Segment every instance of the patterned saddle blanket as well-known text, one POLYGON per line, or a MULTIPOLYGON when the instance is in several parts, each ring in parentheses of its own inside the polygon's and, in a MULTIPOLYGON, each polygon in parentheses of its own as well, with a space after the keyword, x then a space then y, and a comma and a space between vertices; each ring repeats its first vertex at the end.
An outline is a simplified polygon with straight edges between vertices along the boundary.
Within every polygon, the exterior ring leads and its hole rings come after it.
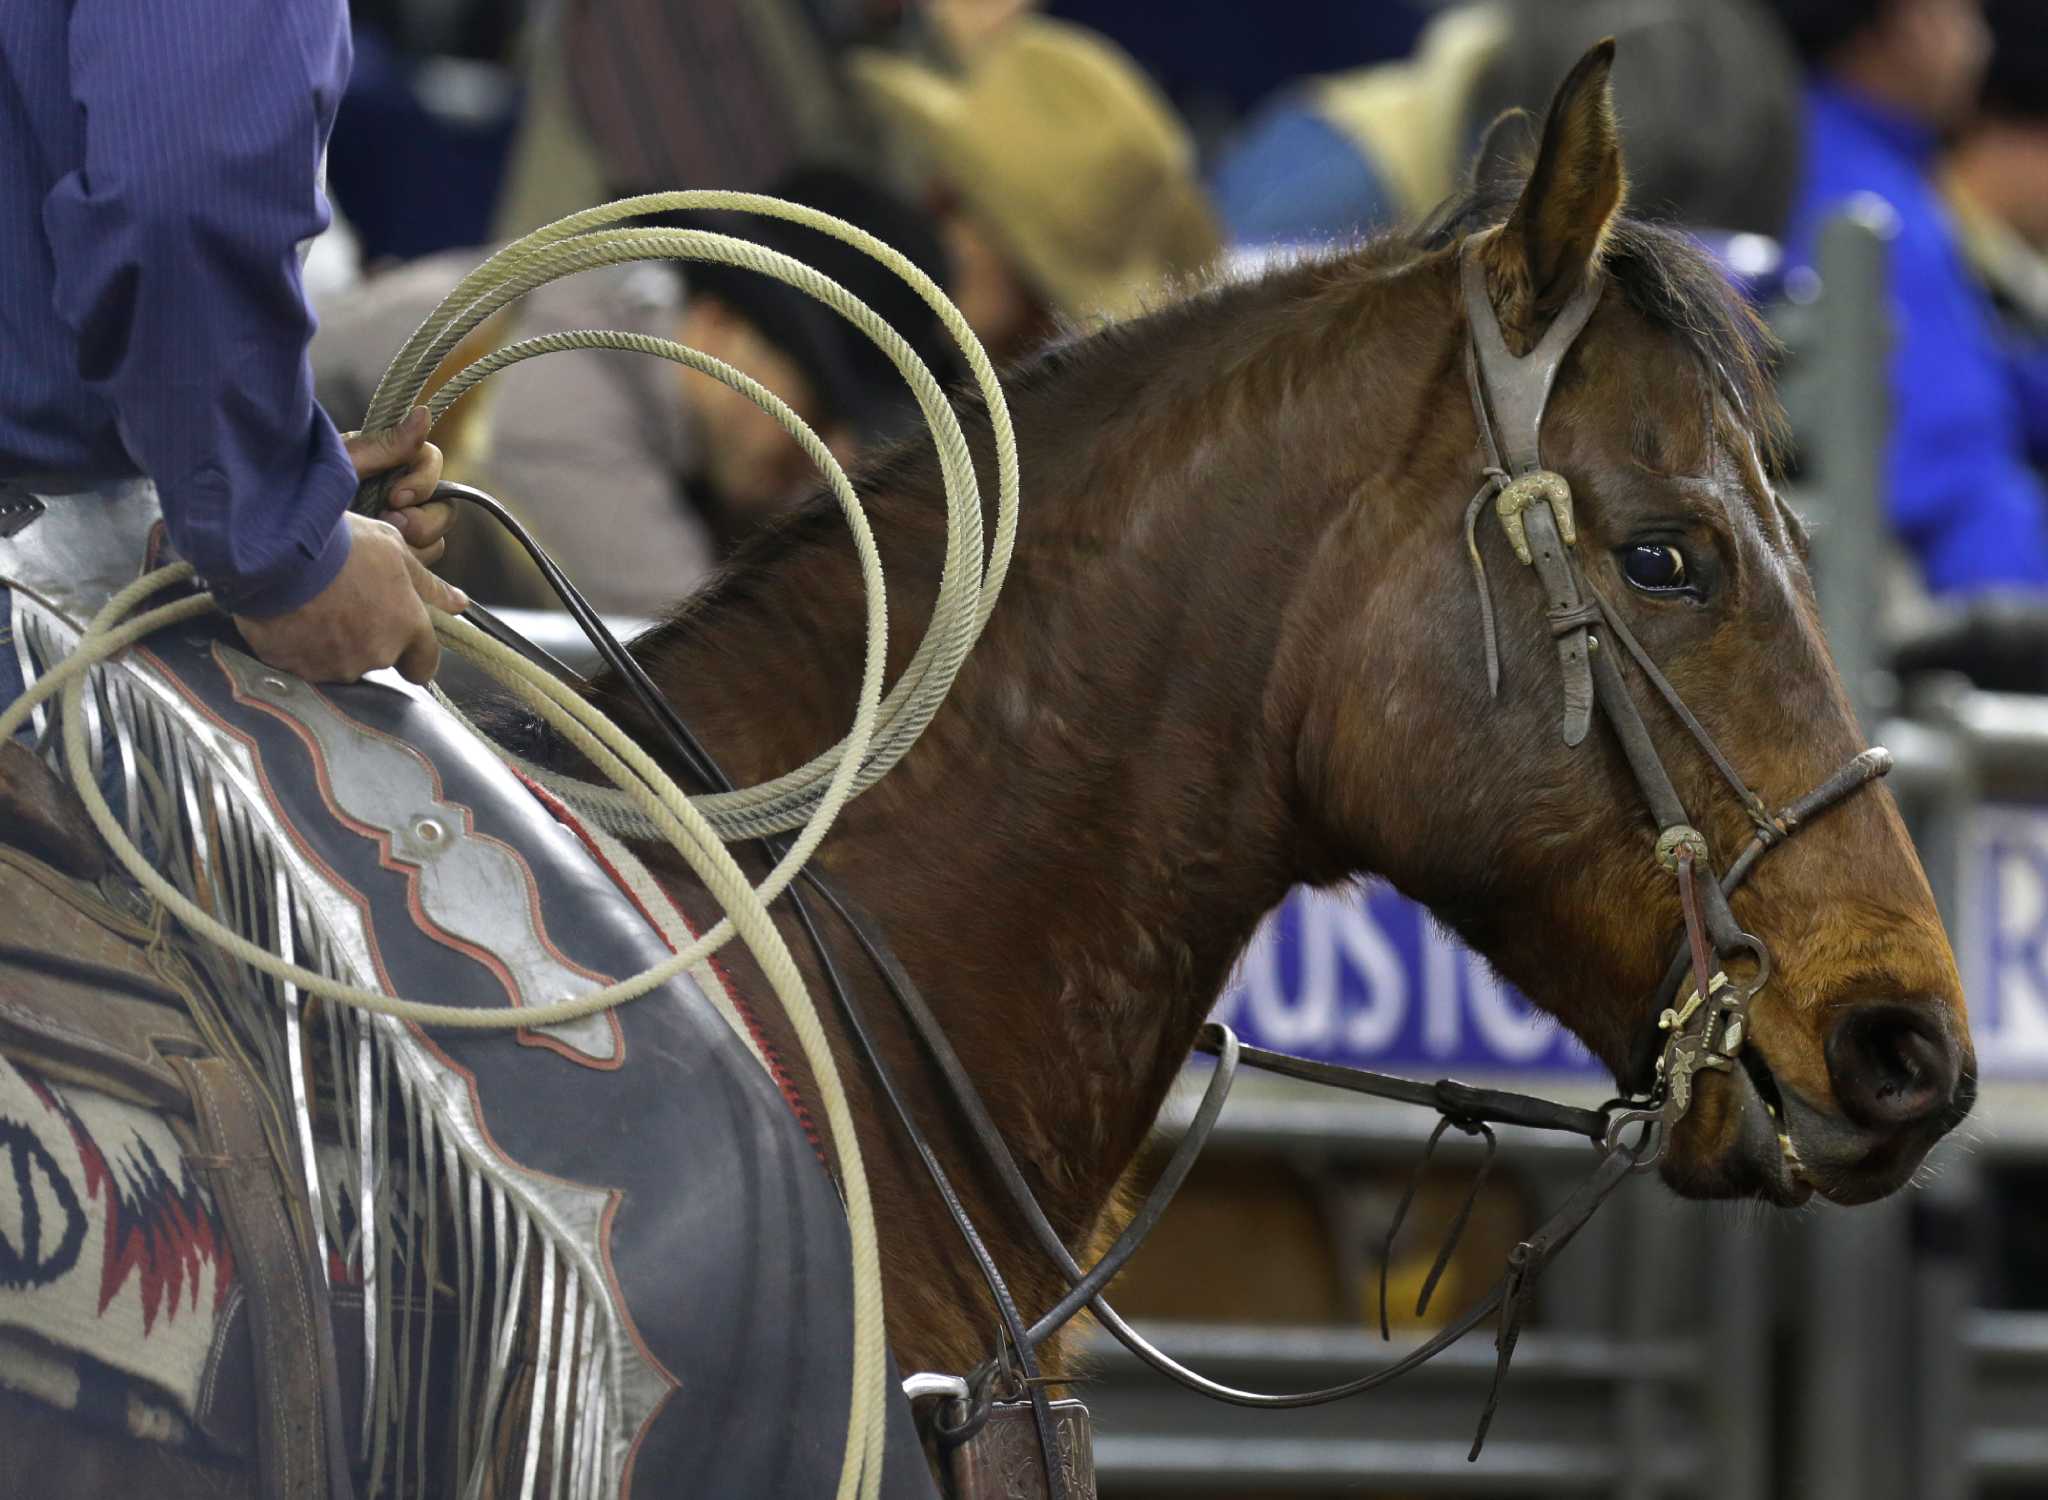
MULTIPOLYGON (((325 1421, 347 1455, 326 1488, 462 1494, 505 1472, 551 1496, 830 1494, 840 1466, 851 1365, 848 1243, 841 1203, 813 1144, 731 1015, 740 1001, 707 966, 632 1004, 566 1025, 510 1032, 433 1031, 316 1003, 247 969, 204 958, 220 1011, 198 1028, 207 1051, 238 1055, 262 1087, 264 1128, 295 1187, 294 1218, 333 1333, 325 1421)), ((188 626, 96 674, 102 782, 118 787, 130 827, 174 880, 253 939, 301 963, 386 993, 480 1007, 528 1006, 577 995, 642 969, 673 950, 580 838, 430 697, 399 684, 317 689, 248 658, 223 627, 188 626)), ((241 1285, 233 1214, 217 1201, 204 1141, 146 1097, 119 1098, 27 1065, 0 1065, 0 1148, 31 1164, 13 1203, 0 1191, 0 1383, 64 1406, 84 1368, 143 1381, 150 1397, 121 1418, 129 1430, 206 1447, 249 1320, 234 1317, 241 1285), (8 1275, 9 1255, 40 1267, 32 1284, 8 1275)), ((906 1401, 891 1385, 886 1495, 934 1494, 906 1401)), ((47 666, 70 642, 70 622, 17 589, 14 622, 31 666, 47 666)), ((0 919, 0 951, 47 941, 0 919)))

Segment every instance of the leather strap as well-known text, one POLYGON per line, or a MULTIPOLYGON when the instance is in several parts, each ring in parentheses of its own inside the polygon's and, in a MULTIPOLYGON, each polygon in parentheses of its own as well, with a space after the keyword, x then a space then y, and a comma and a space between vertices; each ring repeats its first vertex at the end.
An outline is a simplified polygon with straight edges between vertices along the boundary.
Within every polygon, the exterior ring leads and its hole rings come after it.
POLYGON ((207 1178, 226 1222, 248 1308, 250 1332, 264 1373, 256 1385, 258 1458, 264 1494, 277 1500, 334 1500, 351 1492, 344 1456, 331 1436, 340 1426, 338 1387, 326 1377, 334 1365, 325 1301, 302 1251, 284 1200, 285 1177, 270 1149, 255 1087, 241 1069, 225 1059, 181 1057, 171 1060, 192 1098, 200 1145, 187 1161, 207 1178))
POLYGON ((1714 966, 1709 951, 1698 895, 1694 854, 1688 849, 1678 852, 1676 873, 1687 941, 1693 964, 1696 993, 1703 1004, 1708 1000, 1714 966))
MULTIPOLYGON (((1727 910, 1728 898, 1745 883, 1761 856, 1855 793, 1889 773, 1893 762, 1890 753, 1880 745, 1858 752, 1824 782, 1778 811, 1774 821, 1783 832, 1767 838, 1760 829, 1717 882, 1710 878, 1702 883, 1702 907, 1710 912, 1714 901, 1727 910)), ((1672 1003, 1688 963, 1688 954, 1682 945, 1671 961, 1654 997, 1659 1010, 1672 1003)))
MULTIPOLYGON (((842 980, 799 889, 788 894, 845 1022, 983 1276, 996 1304, 1003 1336, 1019 1365, 1039 1435, 1043 1471, 1052 1500, 1070 1500, 1056 1463, 1056 1431, 1050 1401, 1040 1380, 1035 1349, 1052 1330, 1033 1336, 985 1242, 945 1172, 873 1038, 867 1019, 852 987, 842 980)), ((1026 1185, 971 1080, 909 975, 867 914, 815 869, 805 869, 799 878, 827 901, 871 961, 944 1074, 990 1165, 996 1169, 1045 1250, 1075 1281, 1082 1275, 1026 1185)), ((705 755, 706 777, 713 785, 731 788, 721 769, 705 755)), ((765 838, 763 845, 779 859, 780 842, 765 838)))
MULTIPOLYGON (((1431 1108, 1455 1121, 1503 1124, 1582 1135, 1598 1144, 1604 1137, 1608 1122, 1604 1112, 1512 1092, 1477 1087, 1447 1078, 1430 1083, 1339 1064, 1306 1059, 1249 1045, 1240 1045, 1236 1051, 1243 1065, 1342 1090, 1431 1108)), ((1226 1029, 1216 1024, 1206 1027, 1194 1046, 1196 1051, 1221 1053, 1226 1029)))
POLYGON ((1621 642, 1643 674, 1685 728, 1736 796, 1759 833, 1772 843, 1786 831, 1771 819, 1766 807, 1741 776, 1634 635, 1620 614, 1602 598, 1596 598, 1596 604, 1608 631, 1621 642))
POLYGON ((1687 813, 1669 778, 1646 725, 1611 655, 1602 653, 1593 668, 1599 702, 1634 776, 1655 825, 1659 830, 1688 823, 1687 813))
POLYGON ((1625 1150, 1611 1150, 1550 1219, 1509 1253, 1509 1269, 1487 1301, 1499 1304, 1501 1315, 1496 1335, 1497 1358, 1494 1375, 1467 1459, 1476 1460, 1483 1446, 1500 1400, 1506 1374, 1519 1338, 1521 1324, 1541 1272, 1631 1174, 1636 1165, 1625 1150))
MULTIPOLYGON (((1467 346, 1466 377, 1481 441, 1491 468, 1516 479, 1541 473, 1540 432, 1542 417, 1561 365, 1599 303, 1605 280, 1597 274, 1590 275, 1528 355, 1516 356, 1507 347, 1488 291, 1478 243, 1468 239, 1461 256, 1461 277, 1471 336, 1467 346)), ((1584 597, 1562 533, 1548 502, 1523 505, 1503 517, 1545 590, 1548 617, 1559 656, 1564 696, 1561 732, 1566 745, 1576 747, 1588 736, 1595 696, 1589 664, 1592 646, 1587 626, 1596 620, 1594 609, 1584 597)), ((1547 476, 1563 492, 1562 504, 1568 517, 1571 492, 1561 477, 1547 476)))
POLYGON ((1498 446, 1497 465, 1516 475, 1542 468, 1539 434, 1542 416, 1561 365, 1596 309, 1604 289, 1604 276, 1591 272, 1529 353, 1518 357, 1508 349, 1487 286, 1481 247, 1491 236, 1468 238, 1461 251, 1461 274, 1464 299, 1481 378, 1481 394, 1498 446))
POLYGON ((1528 507, 1522 514, 1534 569, 1544 590, 1563 683, 1562 737, 1566 746, 1577 747, 1589 734, 1595 694, 1590 664, 1594 647, 1587 627, 1597 615, 1597 607, 1588 607, 1549 506, 1539 504, 1528 507))

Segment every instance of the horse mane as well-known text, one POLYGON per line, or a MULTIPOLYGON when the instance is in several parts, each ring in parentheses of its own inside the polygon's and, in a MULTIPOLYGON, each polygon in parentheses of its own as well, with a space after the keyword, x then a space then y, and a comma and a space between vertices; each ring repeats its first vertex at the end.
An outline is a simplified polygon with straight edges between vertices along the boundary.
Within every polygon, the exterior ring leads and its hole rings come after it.
MULTIPOLYGON (((1092 330, 1071 326, 1000 376, 1021 439, 1042 423, 1075 431, 1074 411, 1085 411, 1105 438, 1116 412, 1132 410, 1155 386, 1217 383, 1219 371, 1257 380, 1256 356, 1276 352, 1290 356, 1269 383, 1299 382, 1343 332, 1326 317, 1327 293, 1382 279, 1508 218, 1522 185, 1519 177, 1503 174, 1467 185, 1416 224, 1331 246, 1253 276, 1220 272, 1171 288, 1142 316, 1092 330)), ((1783 466, 1787 428, 1770 376, 1780 348, 1772 333, 1698 244, 1678 228, 1619 215, 1604 240, 1603 267, 1629 306, 1650 325, 1674 337, 1711 380, 1719 373, 1770 473, 1783 466)), ((818 546, 844 546, 844 520, 830 494, 821 488, 745 540, 715 579, 677 611, 678 624, 752 597, 798 554, 818 546)), ((927 509, 943 489, 930 439, 922 433, 887 446, 858 463, 851 476, 857 493, 878 517, 912 502, 927 509)), ((984 504, 992 522, 991 426, 985 400, 970 386, 952 393, 953 408, 981 465, 984 504)), ((1048 467, 1087 462, 1085 455, 1035 448, 1026 474, 1027 495, 1056 495, 1067 486, 1046 483, 1048 467)))

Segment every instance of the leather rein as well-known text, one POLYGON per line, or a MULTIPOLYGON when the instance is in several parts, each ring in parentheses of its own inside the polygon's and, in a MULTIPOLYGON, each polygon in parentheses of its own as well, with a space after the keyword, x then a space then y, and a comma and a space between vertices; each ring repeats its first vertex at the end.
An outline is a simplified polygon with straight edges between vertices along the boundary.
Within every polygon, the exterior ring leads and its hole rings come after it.
MULTIPOLYGON (((1577 534, 1569 482, 1540 463, 1540 424, 1559 369, 1599 303, 1605 280, 1594 272, 1527 355, 1514 356, 1503 339, 1473 240, 1463 247, 1461 275, 1469 332, 1465 366, 1487 477, 1465 512, 1466 542, 1477 580, 1491 691, 1498 695, 1499 661, 1492 603, 1473 528, 1489 500, 1515 554, 1542 586, 1563 684, 1562 739, 1570 747, 1585 741, 1597 706, 1616 735, 1658 832, 1655 855, 1677 884, 1684 928, 1657 995, 1661 1049, 1649 1092, 1589 1108, 1446 1080, 1428 1083, 1354 1067, 1304 1060, 1242 1044, 1226 1025, 1207 1024, 1194 1046, 1216 1059, 1201 1100, 1158 1180, 1108 1252, 1084 1271, 1049 1220, 936 1017, 872 921, 825 877, 808 868, 786 894, 845 1024, 988 1286, 1001 1322, 1000 1351, 964 1380, 918 1376, 913 1385, 957 1393, 932 1420, 941 1447, 964 1443, 983 1423, 999 1385, 1024 1392, 1033 1408, 1050 1496, 1065 1495, 1037 1350, 1084 1308, 1140 1361, 1195 1393, 1234 1405, 1272 1410, 1319 1405, 1375 1389, 1428 1362, 1498 1311, 1497 1366, 1469 1456, 1482 1449, 1534 1284, 1543 1269, 1629 1175, 1655 1166, 1691 1104, 1698 1072, 1729 1070, 1747 1039, 1749 1004, 1771 975, 1768 948, 1735 921, 1728 899, 1771 849, 1891 768, 1887 751, 1867 748, 1818 786, 1774 814, 1746 784, 1608 602, 1588 586, 1573 550, 1577 534), (1231 1388, 1185 1367, 1146 1340, 1115 1311, 1103 1292, 1162 1217, 1211 1135, 1242 1066, 1439 1112, 1422 1165, 1448 1127, 1484 1138, 1488 1155, 1424 1285, 1417 1311, 1425 1311, 1493 1160, 1495 1124, 1584 1135, 1600 1153, 1598 1164, 1549 1219, 1512 1249, 1505 1272, 1473 1306, 1392 1363, 1333 1386, 1276 1394, 1231 1388), (967 1121, 973 1146, 1069 1289, 1052 1308, 1028 1322, 876 1043, 871 1023, 820 934, 809 897, 829 906, 875 969, 967 1121), (1688 817, 1606 640, 1617 641, 1731 789, 1752 822, 1752 836, 1724 873, 1716 875, 1707 841, 1688 817), (1689 969, 1694 983, 1683 1001, 1672 1003, 1689 969)), ((486 510, 522 544, 605 662, 620 676, 675 756, 711 791, 731 790, 730 779, 554 561, 498 502, 469 486, 443 484, 438 497, 467 500, 486 510)), ((477 607, 478 626, 585 689, 583 679, 477 607)), ((1412 1182, 1387 1234, 1390 1247, 1415 1193, 1412 1182)), ((779 840, 760 840, 772 859, 783 852, 779 840)), ((1384 1259, 1380 1313, 1385 1333, 1384 1259)))

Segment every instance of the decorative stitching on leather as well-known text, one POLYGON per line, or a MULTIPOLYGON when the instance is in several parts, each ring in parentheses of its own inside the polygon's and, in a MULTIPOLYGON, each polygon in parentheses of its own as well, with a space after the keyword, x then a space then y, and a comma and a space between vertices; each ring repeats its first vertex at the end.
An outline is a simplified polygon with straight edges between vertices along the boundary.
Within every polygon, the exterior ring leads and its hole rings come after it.
POLYGON ((78 881, 21 848, 10 845, 0 845, 0 862, 35 883, 38 889, 62 902, 80 915, 138 946, 155 936, 154 929, 81 887, 78 881), (45 874, 57 876, 55 881, 44 879, 45 874))
POLYGON ((48 1018, 45 1013, 9 1000, 0 993, 0 1014, 12 1017, 20 1024, 42 1035, 67 1039, 114 1059, 145 1066, 153 1061, 164 1061, 163 1055, 153 1049, 143 1054, 122 1052, 100 1034, 74 1028, 60 1021, 48 1018))
MULTIPOLYGON (((623 1500, 631 1496, 634 1473, 640 1451, 646 1437, 681 1384, 646 1348, 630 1316, 622 1316, 622 1323, 653 1367, 669 1380, 669 1387, 653 1405, 629 1445, 621 1471, 619 1494, 623 1500)), ((600 1223, 604 1244, 609 1245, 613 1219, 620 1201, 615 1194, 604 1210, 600 1223)), ((615 1273, 607 1254, 605 1268, 617 1305, 623 1310, 626 1305, 616 1281, 615 1273)))
MULTIPOLYGON (((247 1300, 244 1288, 238 1283, 230 1292, 224 1310, 219 1313, 210 1345, 198 1400, 198 1412, 212 1412, 221 1365, 226 1357, 226 1344, 236 1314, 247 1300)), ((253 1323, 248 1332, 253 1343, 253 1323)), ((194 1160, 188 1153, 187 1161, 194 1160)))
MULTIPOLYGON (((311 1308, 290 1223, 277 1193, 259 1192, 259 1197, 278 1230, 289 1257, 286 1279, 298 1312, 298 1336, 290 1340, 303 1368, 308 1389, 317 1401, 321 1391, 321 1381, 313 1349, 314 1328, 311 1308)), ((259 1106, 241 1069, 229 1066, 225 1069, 251 1115, 259 1116, 259 1106)), ((288 1414, 281 1407, 277 1415, 281 1436, 289 1448, 291 1435, 285 1420, 288 1414)), ((305 1435, 309 1445, 317 1449, 323 1434, 318 1425, 305 1435)), ((285 1490, 291 1491, 291 1471, 288 1465, 282 1472, 285 1490)))
MULTIPOLYGON (((344 810, 335 794, 326 751, 310 728, 280 707, 244 693, 217 642, 210 647, 211 658, 228 683, 230 694, 239 705, 264 713, 286 727, 302 743, 311 758, 317 787, 330 815, 343 826, 376 845, 380 867, 405 879, 407 912, 428 939, 472 959, 496 977, 514 1008, 526 1004, 519 981, 496 954, 447 930, 425 912, 420 899, 422 867, 395 855, 395 833, 361 821, 344 810)), ((433 800, 462 814, 465 835, 508 854, 520 869, 527 896, 528 918, 537 942, 558 964, 599 986, 612 981, 563 953, 547 933, 538 905, 539 881, 525 855, 504 841, 476 830, 472 808, 448 797, 438 767, 410 745, 353 717, 309 685, 331 713, 356 729, 392 745, 413 759, 428 774, 433 800)), ((614 1071, 624 1063, 625 1039, 617 1017, 607 1011, 602 1016, 612 1035, 612 1057, 598 1058, 557 1037, 522 1028, 514 1033, 522 1044, 550 1049, 573 1063, 599 1071, 614 1071)), ((284 808, 267 776, 263 779, 274 808, 284 808)), ((365 907, 365 918, 374 922, 374 907, 365 907)), ((260 750, 251 742, 251 751, 261 763, 260 750)))
MULTIPOLYGON (((473 807, 448 797, 439 768, 414 746, 347 713, 316 686, 312 691, 332 712, 361 732, 386 742, 412 758, 429 774, 435 800, 462 813, 466 837, 502 851, 519 866, 527 899, 527 915, 533 937, 553 959, 579 976, 599 985, 613 984, 614 978, 583 965, 562 951, 549 934, 540 902, 540 879, 522 850, 505 840, 476 829, 473 807)), ((618 1018, 607 1010, 601 1017, 613 1033, 613 1056, 607 1060, 582 1051, 560 1038, 523 1027, 514 1036, 523 1045, 552 1049, 574 1063, 600 1071, 615 1071, 624 1064, 625 1040, 618 1018)), ((433 938, 461 951, 480 953, 496 965, 496 956, 440 928, 420 905, 417 874, 409 879, 408 903, 417 921, 433 938)), ((504 979, 516 1005, 521 1004, 519 984, 506 970, 504 979)), ((381 839, 388 849, 389 838, 381 839)))
MULTIPOLYGON (((830 1172, 833 1164, 826 1159, 821 1134, 796 1082, 784 1063, 777 1049, 762 1027, 756 1014, 725 967, 714 956, 709 962, 767 1062, 770 1073, 821 1162, 830 1172)), ((695 936, 702 935, 671 893, 665 891, 681 919, 695 936)))
POLYGON ((355 906, 361 922, 364 946, 379 985, 388 993, 396 993, 380 949, 370 900, 326 860, 284 810, 284 804, 271 780, 260 747, 251 734, 226 720, 171 668, 145 646, 140 644, 130 649, 149 664, 197 712, 244 746, 249 753, 254 773, 269 809, 275 814, 296 852, 324 877, 334 891, 355 906))

